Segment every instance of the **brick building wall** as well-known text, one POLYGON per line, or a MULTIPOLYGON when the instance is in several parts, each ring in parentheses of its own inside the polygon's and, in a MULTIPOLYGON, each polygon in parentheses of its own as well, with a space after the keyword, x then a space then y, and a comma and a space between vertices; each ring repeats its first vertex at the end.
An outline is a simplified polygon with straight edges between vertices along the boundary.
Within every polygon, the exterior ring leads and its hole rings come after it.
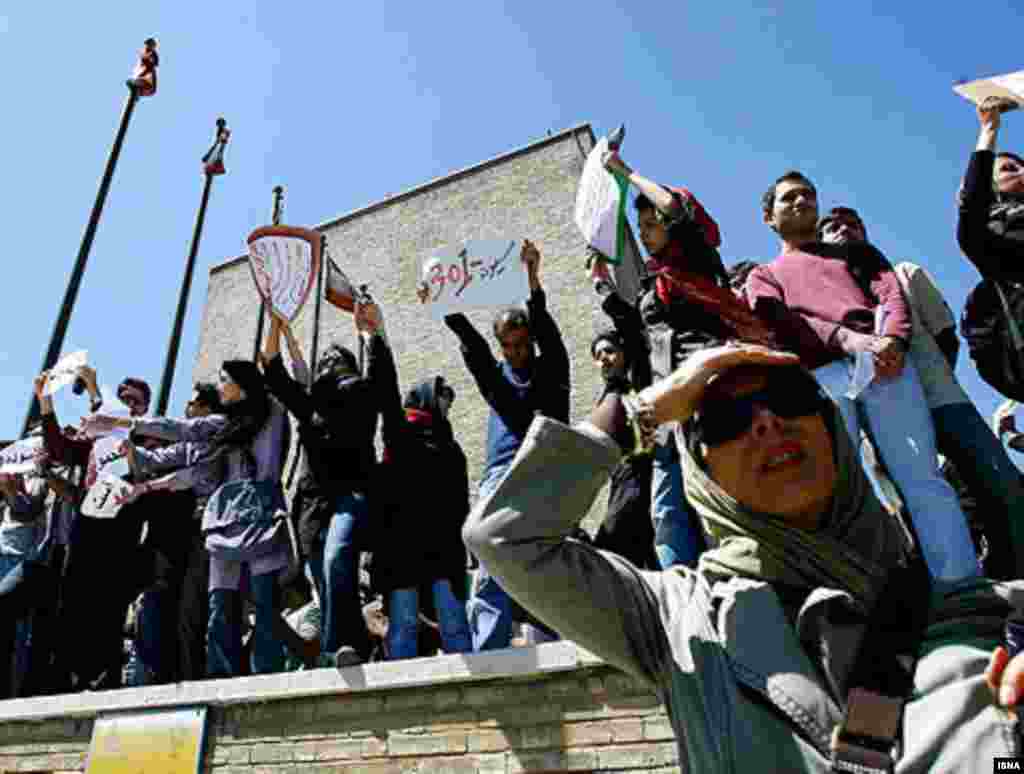
MULTIPOLYGON (((541 278, 551 311, 562 332, 571 356, 572 419, 586 415, 600 391, 600 376, 589 357, 589 344, 596 330, 608 324, 584 270, 585 246, 573 220, 577 182, 595 137, 588 124, 583 124, 317 226, 326 236, 330 255, 355 282, 367 284, 383 308, 403 390, 441 373, 458 393, 451 415, 457 437, 468 456, 471 481, 477 482, 483 470, 487 409, 463 363, 455 336, 440 322, 430 321, 414 296, 423 259, 439 248, 471 239, 530 238, 542 253, 541 278)), ((193 379, 213 379, 223 359, 251 356, 258 310, 246 261, 234 260, 212 269, 193 379)), ((321 320, 320 349, 334 340, 356 350, 351 317, 324 303, 321 320)), ((632 234, 628 235, 628 258, 615 272, 624 297, 634 298, 642 262, 632 234)), ((309 302, 292 327, 308 353, 313 338, 314 304, 309 302)), ((480 311, 469 316, 497 350, 490 331, 491 313, 480 311)), ((587 526, 594 527, 594 517, 604 508, 600 497, 587 526)))
POLYGON ((636 774, 679 774, 675 739, 662 705, 644 684, 613 669, 569 643, 554 644, 465 657, 454 656, 358 667, 77 695, 0 702, 0 772, 84 772, 93 724, 96 714, 188 704, 210 705, 203 772, 210 774, 303 774, 311 771, 344 774, 518 774, 522 772, 632 772, 636 774))

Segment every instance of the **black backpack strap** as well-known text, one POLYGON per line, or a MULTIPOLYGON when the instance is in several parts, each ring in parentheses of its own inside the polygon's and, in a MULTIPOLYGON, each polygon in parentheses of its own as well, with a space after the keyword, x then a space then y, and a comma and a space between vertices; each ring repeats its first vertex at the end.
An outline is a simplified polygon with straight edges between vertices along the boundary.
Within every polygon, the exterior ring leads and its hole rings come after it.
POLYGON ((831 746, 832 771, 856 774, 891 774, 894 769, 894 752, 901 731, 904 706, 912 691, 918 653, 930 612, 931 582, 927 567, 918 555, 909 562, 891 571, 875 608, 871 615, 850 676, 846 708, 842 723, 834 729, 831 746))

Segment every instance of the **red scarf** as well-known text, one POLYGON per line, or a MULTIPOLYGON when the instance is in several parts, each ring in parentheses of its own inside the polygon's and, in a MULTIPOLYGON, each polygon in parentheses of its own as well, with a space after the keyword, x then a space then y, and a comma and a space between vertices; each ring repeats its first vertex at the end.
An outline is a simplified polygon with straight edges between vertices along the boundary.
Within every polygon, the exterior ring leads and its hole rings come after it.
MULTIPOLYGON (((431 412, 413 408, 405 408, 406 419, 410 424, 431 427, 433 423, 433 415, 431 412)), ((389 448, 385 446, 382 456, 382 462, 386 464, 392 461, 391 453, 389 448)))

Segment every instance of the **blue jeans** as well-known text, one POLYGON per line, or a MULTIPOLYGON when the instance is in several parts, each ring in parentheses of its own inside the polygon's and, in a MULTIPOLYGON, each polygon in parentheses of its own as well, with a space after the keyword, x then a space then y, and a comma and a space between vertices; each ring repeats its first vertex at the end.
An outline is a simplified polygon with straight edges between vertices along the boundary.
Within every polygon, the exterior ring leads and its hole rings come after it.
MULTIPOLYGON (((232 589, 214 589, 209 592, 209 623, 207 633, 207 677, 212 678, 237 676, 241 674, 242 660, 242 600, 240 592, 232 589)), ((276 618, 280 616, 279 601, 280 592, 278 582, 279 571, 250 576, 250 592, 255 608, 255 614, 251 653, 251 674, 262 674, 280 671, 283 667, 283 653, 275 634, 276 618)))
MULTIPOLYGON (((3 670, 3 674, 0 678, 0 699, 13 698, 13 694, 18 685, 23 683, 28 669, 29 652, 31 636, 31 610, 19 605, 22 608, 17 616, 0 622, 0 666, 3 670), (18 676, 14 683, 11 682, 12 668, 18 676)), ((7 555, 0 555, 0 592, 13 595, 25 589, 25 560, 23 556, 7 555)))
POLYGON ((322 654, 333 654, 343 645, 353 646, 364 659, 368 655, 369 639, 362 613, 359 596, 359 557, 365 543, 369 526, 369 510, 366 496, 361 493, 348 493, 339 497, 335 507, 335 513, 314 547, 309 566, 320 599, 322 615, 321 650, 322 654))
POLYGON ((1024 493, 1019 472, 998 440, 973 403, 956 403, 935 408, 932 412, 939 451, 952 461, 970 491, 977 499, 989 550, 986 566, 986 576, 998 579, 1013 579, 1022 577, 1021 562, 1024 556, 1024 493))
POLYGON ((664 570, 679 563, 694 568, 704 546, 703 535, 696 515, 686 500, 678 451, 674 432, 664 442, 656 444, 653 451, 651 494, 651 518, 655 534, 655 552, 659 563, 664 570))
POLYGON ((978 576, 980 571, 972 539, 956 493, 939 470, 934 427, 914 364, 908 360, 899 375, 892 380, 874 381, 853 401, 848 396, 852 364, 844 358, 815 370, 815 376, 839 407, 850 439, 859 439, 861 425, 865 422, 870 436, 893 481, 900 490, 914 527, 920 549, 932 576, 938 579, 949 581, 978 576))
MULTIPOLYGON (((467 615, 472 634, 472 644, 474 652, 510 647, 513 631, 512 600, 481 563, 477 574, 476 587, 467 604, 467 615)), ((486 473, 479 486, 478 494, 481 501, 485 499, 495 490, 508 469, 509 465, 494 467, 486 473)))
MULTIPOLYGON (((418 588, 392 590, 389 599, 388 653, 391 660, 414 658, 418 655, 418 615, 419 609, 418 588)), ((437 579, 432 584, 432 592, 440 629, 443 648, 446 653, 472 653, 472 641, 465 606, 454 596, 449 579, 437 579)))

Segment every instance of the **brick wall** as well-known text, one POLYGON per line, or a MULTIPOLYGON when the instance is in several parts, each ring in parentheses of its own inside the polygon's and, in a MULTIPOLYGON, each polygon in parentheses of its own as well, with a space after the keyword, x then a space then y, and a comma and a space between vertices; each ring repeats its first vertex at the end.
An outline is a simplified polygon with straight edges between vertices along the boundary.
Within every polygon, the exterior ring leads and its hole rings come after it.
POLYGON ((81 697, 65 711, 82 716, 21 720, 37 701, 59 708, 58 698, 0 703, 0 771, 38 772, 84 771, 93 718, 100 708, 108 711, 180 703, 211 703, 204 771, 213 774, 296 774, 309 771, 359 774, 450 773, 516 774, 520 772, 635 772, 639 774, 678 774, 675 740, 662 706, 643 684, 609 667, 567 642, 461 658, 453 656, 363 667, 198 683, 182 688, 135 689, 81 697))
MULTIPOLYGON (((600 376, 589 357, 589 343, 595 331, 608 324, 584 270, 585 246, 573 220, 576 187, 586 154, 595 142, 589 126, 583 125, 317 226, 327 236, 330 255, 356 282, 366 282, 383 307, 403 389, 442 373, 458 393, 450 417, 468 458, 471 481, 478 482, 483 466, 487 408, 464 365, 455 338, 442 323, 431 321, 420 308, 414 293, 423 259, 438 248, 467 240, 504 237, 533 239, 542 253, 541 278, 552 313, 564 336, 571 360, 573 420, 588 413, 600 389, 600 376)), ((212 270, 193 379, 212 379, 224 358, 251 356, 258 313, 251 278, 245 261, 233 261, 212 270)), ((351 318, 325 303, 322 314, 320 349, 333 340, 355 349, 351 318)), ((625 297, 634 297, 642 259, 630 234, 628 258, 616 272, 625 297)), ((292 327, 308 353, 313 333, 314 305, 308 302, 292 327)), ((479 312, 469 316, 490 341, 490 313, 479 312)), ((593 514, 603 511, 603 498, 599 498, 593 514)))

